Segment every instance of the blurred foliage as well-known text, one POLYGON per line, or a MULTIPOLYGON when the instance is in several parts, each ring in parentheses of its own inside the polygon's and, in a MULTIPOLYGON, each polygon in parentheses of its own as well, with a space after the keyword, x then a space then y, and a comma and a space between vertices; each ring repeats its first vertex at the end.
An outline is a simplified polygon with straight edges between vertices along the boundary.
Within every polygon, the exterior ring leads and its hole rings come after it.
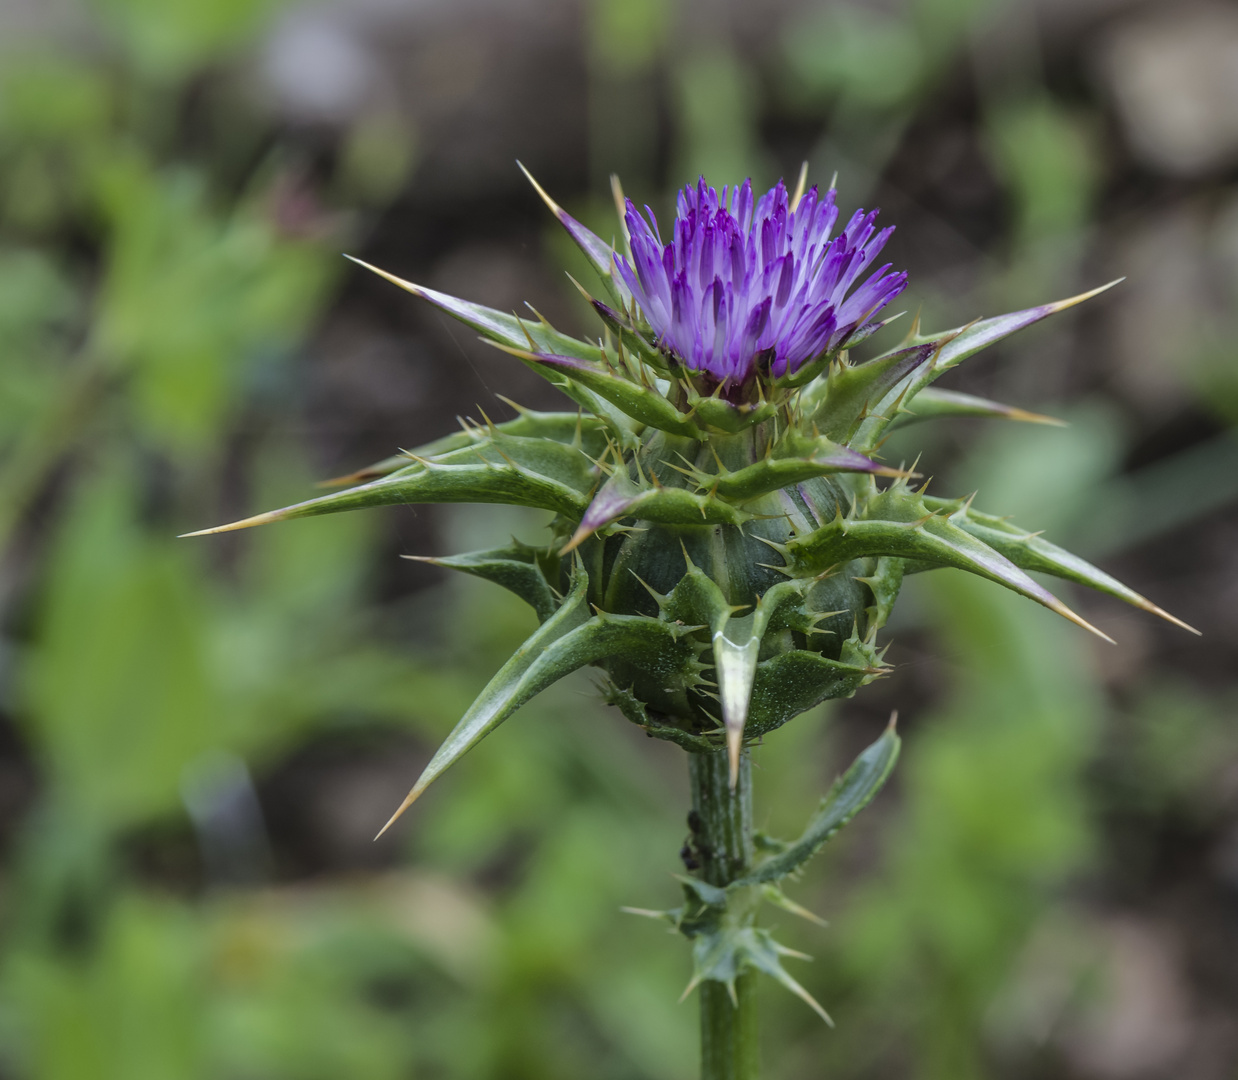
MULTIPOLYGON (((391 848, 364 846, 429 749, 529 627, 518 602, 469 580, 394 599, 381 586, 384 520, 335 517, 208 544, 171 539, 236 507, 286 502, 311 479, 308 450, 293 437, 303 410, 303 346, 342 278, 336 251, 406 186, 422 151, 396 112, 372 109, 341 133, 331 176, 312 177, 280 131, 235 92, 235 67, 280 12, 269 2, 96 0, 91 49, 8 50, 0 59, 0 534, 5 546, 0 704, 29 777, 5 854, 0 927, 0 1073, 15 1080, 393 1078, 685 1080, 695 1072, 693 1007, 674 1005, 689 968, 680 944, 616 908, 670 903, 686 793, 679 751, 643 742, 578 682, 555 688, 424 801, 397 866, 391 848), (276 841, 277 812, 332 825, 350 871, 316 874, 276 841), (361 779, 275 805, 266 786, 314 753, 361 760, 361 779)), ((1155 871, 1154 833, 1198 839, 1226 829, 1235 749, 1231 693, 1164 679, 1148 659, 1115 700, 1073 630, 948 573, 914 581, 894 635, 949 661, 926 699, 896 700, 910 724, 898 785, 798 888, 796 898, 829 916, 834 928, 793 931, 819 963, 798 973, 840 1022, 835 1034, 771 995, 765 1038, 773 1078, 1074 1076, 1045 1048, 1089 999, 1104 1005, 1102 936, 1068 891, 1102 873, 1140 888, 1155 871)), ((809 4, 761 59, 720 25, 686 36, 676 4, 593 0, 584 6, 592 203, 568 207, 610 236, 606 174, 620 168, 630 194, 666 207, 666 190, 695 173, 772 178, 790 162, 778 125, 801 125, 816 178, 838 169, 847 201, 873 192, 917 117, 957 84, 959 61, 999 6, 976 0, 912 0, 904 10, 809 4)), ((951 467, 951 486, 1017 493, 1003 509, 1106 556, 1181 529, 1235 498, 1238 444, 1223 427, 1123 473, 1131 435, 1112 404, 1069 408, 1072 429, 987 430, 951 467), (1078 529, 1081 507, 1103 527, 1078 529)), ((1067 293, 1089 263, 1110 179, 1095 109, 1049 89, 1034 63, 983 78, 971 131, 1003 199, 1001 234, 986 254, 982 307, 1067 293)), ((772 831, 794 828, 873 716, 805 716, 759 751, 758 803, 772 831)), ((1176 340, 1175 375, 1219 426, 1234 420, 1232 223, 1218 210, 1208 241, 1219 302, 1176 340)), ((488 510, 449 516, 453 550, 486 545, 527 524, 488 510)), ((1052 408, 1052 375, 1000 365, 991 376, 1018 403, 1052 408)), ((953 285, 923 281, 917 299, 943 321, 976 314, 953 285)), ((553 263, 574 267, 556 233, 553 263)))

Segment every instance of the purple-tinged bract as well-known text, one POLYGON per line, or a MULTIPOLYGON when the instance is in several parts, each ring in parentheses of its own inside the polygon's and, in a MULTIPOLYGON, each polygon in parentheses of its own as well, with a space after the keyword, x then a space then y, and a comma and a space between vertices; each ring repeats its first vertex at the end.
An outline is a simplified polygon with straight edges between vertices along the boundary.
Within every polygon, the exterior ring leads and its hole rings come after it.
POLYGON ((615 255, 616 266, 653 331, 659 347, 690 371, 702 373, 732 389, 745 385, 754 374, 777 376, 794 375, 807 361, 839 350, 906 286, 907 275, 883 265, 862 280, 894 230, 875 231, 876 211, 857 210, 840 234, 830 237, 839 216, 832 187, 822 197, 815 186, 793 205, 782 182, 754 202, 751 180, 719 193, 702 179, 680 191, 672 241, 664 245, 653 212, 646 206, 647 221, 628 200, 625 217, 631 240, 632 264, 622 255, 615 255))

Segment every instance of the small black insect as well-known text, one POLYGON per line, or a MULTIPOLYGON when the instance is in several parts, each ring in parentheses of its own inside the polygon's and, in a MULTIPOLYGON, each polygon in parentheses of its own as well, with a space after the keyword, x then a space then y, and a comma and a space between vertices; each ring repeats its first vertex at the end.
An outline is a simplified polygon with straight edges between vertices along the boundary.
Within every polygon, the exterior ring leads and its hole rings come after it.
POLYGON ((692 871, 699 869, 700 865, 697 855, 690 842, 685 842, 679 854, 684 865, 687 870, 692 871))

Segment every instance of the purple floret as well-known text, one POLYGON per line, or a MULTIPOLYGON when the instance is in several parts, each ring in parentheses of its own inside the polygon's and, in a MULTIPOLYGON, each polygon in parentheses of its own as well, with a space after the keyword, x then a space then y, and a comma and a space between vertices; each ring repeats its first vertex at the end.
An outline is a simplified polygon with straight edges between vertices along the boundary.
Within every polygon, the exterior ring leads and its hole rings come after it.
POLYGON ((906 287, 907 274, 882 266, 854 287, 885 245, 894 228, 875 232, 876 212, 857 211, 839 235, 829 238, 838 218, 834 189, 821 196, 815 186, 791 209, 786 188, 781 182, 754 205, 751 180, 720 195, 701 178, 696 187, 685 187, 678 195, 678 211, 671 243, 663 244, 653 212, 646 206, 647 221, 628 200, 626 214, 634 266, 622 255, 615 255, 615 265, 654 332, 658 346, 675 357, 689 370, 706 373, 733 386, 743 385, 756 370, 776 377, 795 373, 807 361, 837 349, 906 287))

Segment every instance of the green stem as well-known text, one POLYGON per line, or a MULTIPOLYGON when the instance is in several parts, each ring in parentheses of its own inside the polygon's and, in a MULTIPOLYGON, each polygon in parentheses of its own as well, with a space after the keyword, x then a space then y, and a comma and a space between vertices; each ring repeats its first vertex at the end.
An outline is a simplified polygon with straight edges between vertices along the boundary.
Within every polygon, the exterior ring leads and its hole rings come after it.
MULTIPOLYGON (((694 846, 700 859, 700 876, 712 885, 723 886, 745 874, 752 864, 752 840, 751 771, 748 751, 743 752, 736 791, 729 789, 729 771, 726 751, 690 754, 690 772, 692 789, 694 846)), ((756 972, 748 969, 737 980, 735 1002, 723 983, 707 980, 700 985, 701 1025, 701 1080, 756 1080, 759 1073, 755 988, 756 972)))

